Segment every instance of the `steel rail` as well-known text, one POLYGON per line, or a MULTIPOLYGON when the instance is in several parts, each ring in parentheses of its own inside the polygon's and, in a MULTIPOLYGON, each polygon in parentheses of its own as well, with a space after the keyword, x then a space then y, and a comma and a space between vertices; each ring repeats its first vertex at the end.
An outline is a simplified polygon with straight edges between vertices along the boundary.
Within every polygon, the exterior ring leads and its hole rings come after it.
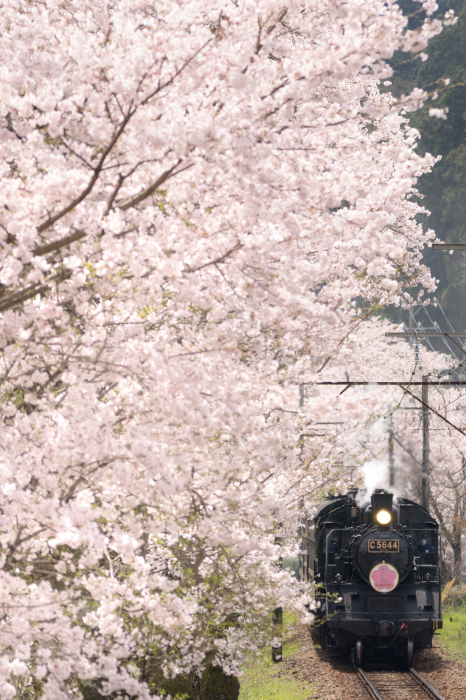
POLYGON ((380 695, 375 687, 364 672, 361 667, 354 666, 364 685, 373 699, 374 700, 383 700, 382 696, 380 695))
MULTIPOLYGON (((429 696, 435 700, 445 700, 415 669, 410 668, 408 671, 415 679, 421 688, 426 691, 429 696)), ((374 700, 383 700, 383 698, 380 694, 375 686, 361 667, 357 667, 354 663, 353 665, 363 683, 363 684, 373 699, 374 700)))
POLYGON ((423 689, 435 700, 444 700, 442 696, 416 671, 410 667, 409 671, 420 684, 423 689))

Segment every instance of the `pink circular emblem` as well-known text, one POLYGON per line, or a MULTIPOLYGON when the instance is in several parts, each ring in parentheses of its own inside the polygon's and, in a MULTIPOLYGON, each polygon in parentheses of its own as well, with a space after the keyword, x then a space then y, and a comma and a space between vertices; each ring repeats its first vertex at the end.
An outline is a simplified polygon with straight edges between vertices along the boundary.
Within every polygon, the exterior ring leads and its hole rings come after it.
POLYGON ((393 591, 399 583, 399 575, 397 569, 392 565, 385 563, 379 563, 373 567, 370 573, 369 580, 372 587, 378 592, 385 593, 393 591))

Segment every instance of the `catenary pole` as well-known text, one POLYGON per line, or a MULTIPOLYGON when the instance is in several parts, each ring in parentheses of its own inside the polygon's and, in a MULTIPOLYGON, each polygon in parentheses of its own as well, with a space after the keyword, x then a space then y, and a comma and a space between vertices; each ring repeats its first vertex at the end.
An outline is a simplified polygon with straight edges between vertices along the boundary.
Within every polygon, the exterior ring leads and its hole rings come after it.
POLYGON ((422 393, 422 432, 423 436, 422 457, 421 482, 421 505, 427 510, 429 510, 429 426, 428 390, 429 381, 427 376, 423 376, 422 393))
POLYGON ((388 420, 389 420, 388 427, 388 445, 389 467, 389 484, 391 487, 395 485, 395 475, 394 452, 394 438, 393 419, 391 414, 388 420))

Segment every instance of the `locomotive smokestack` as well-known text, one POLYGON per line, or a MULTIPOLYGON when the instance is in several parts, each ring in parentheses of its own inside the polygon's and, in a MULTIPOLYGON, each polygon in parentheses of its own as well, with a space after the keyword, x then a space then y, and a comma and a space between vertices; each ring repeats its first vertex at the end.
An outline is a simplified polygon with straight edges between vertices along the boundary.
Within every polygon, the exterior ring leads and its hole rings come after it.
POLYGON ((383 510, 388 512, 391 517, 393 510, 393 494, 385 492, 381 489, 376 489, 371 497, 372 508, 372 512, 376 518, 377 513, 383 510))
POLYGON ((379 529, 384 530, 389 528, 393 521, 394 512, 393 503, 393 494, 387 493, 380 489, 374 491, 371 498, 371 511, 373 522, 378 525, 379 529))

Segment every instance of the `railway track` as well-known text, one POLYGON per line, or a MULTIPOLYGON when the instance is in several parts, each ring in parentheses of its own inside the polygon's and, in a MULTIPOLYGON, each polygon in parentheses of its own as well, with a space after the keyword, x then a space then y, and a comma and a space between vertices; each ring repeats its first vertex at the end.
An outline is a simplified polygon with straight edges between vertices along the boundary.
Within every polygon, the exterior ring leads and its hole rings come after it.
POLYGON ((444 700, 426 680, 418 673, 413 668, 405 671, 389 669, 391 670, 371 670, 365 671, 361 668, 355 666, 359 677, 373 699, 374 700, 425 700, 428 698, 435 700, 444 700))

